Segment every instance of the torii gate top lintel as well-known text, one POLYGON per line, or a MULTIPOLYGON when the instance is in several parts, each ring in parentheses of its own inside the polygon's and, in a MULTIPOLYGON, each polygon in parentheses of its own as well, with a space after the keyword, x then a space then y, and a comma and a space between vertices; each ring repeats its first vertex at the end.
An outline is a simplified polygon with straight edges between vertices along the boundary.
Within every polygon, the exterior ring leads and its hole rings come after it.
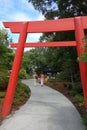
POLYGON ((58 31, 56 32, 65 31, 75 30, 75 26, 74 21, 75 18, 78 19, 80 18, 82 21, 84 30, 85 29, 87 29, 87 16, 78 16, 80 17, 68 18, 61 19, 51 20, 36 21, 30 21, 16 22, 3 22, 3 23, 6 28, 10 28, 11 30, 11 32, 16 33, 20 33, 22 26, 24 22, 28 22, 28 26, 27 31, 29 33, 34 33, 49 32, 54 32, 58 31))
MULTIPOLYGON (((3 23, 6 28, 10 28, 11 32, 14 33, 20 33, 22 29, 23 23, 27 23, 26 22, 28 23, 28 25, 26 33, 35 33, 54 32, 70 31, 76 30, 75 29, 75 19, 79 19, 81 20, 83 24, 83 28, 86 29, 87 27, 87 16, 82 16, 84 17, 79 16, 81 17, 68 18, 53 20, 36 21, 30 21, 16 22, 3 22, 3 23)), ((44 42, 38 42, 37 45, 34 41, 34 43, 25 43, 25 47, 54 47, 61 46, 59 47, 64 46, 76 46, 76 41, 68 41, 60 42, 62 41, 57 41, 55 42, 48 42, 44 43, 46 42, 42 43, 44 42)), ((17 47, 17 44, 13 43, 11 45, 12 48, 16 47, 15 48, 17 47)))

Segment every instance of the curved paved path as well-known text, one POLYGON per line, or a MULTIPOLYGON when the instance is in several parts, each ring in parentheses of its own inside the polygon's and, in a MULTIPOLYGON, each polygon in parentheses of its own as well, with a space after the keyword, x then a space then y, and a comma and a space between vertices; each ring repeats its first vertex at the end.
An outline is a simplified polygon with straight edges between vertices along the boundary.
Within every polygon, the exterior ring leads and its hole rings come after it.
POLYGON ((38 84, 35 88, 33 85, 33 80, 23 80, 23 83, 27 84, 31 89, 31 97, 24 106, 21 107, 20 110, 16 111, 15 114, 11 115, 10 116, 8 119, 6 119, 0 127, 0 130, 84 130, 84 129, 81 118, 78 112, 71 102, 64 96, 60 93, 46 86, 42 87, 38 84))

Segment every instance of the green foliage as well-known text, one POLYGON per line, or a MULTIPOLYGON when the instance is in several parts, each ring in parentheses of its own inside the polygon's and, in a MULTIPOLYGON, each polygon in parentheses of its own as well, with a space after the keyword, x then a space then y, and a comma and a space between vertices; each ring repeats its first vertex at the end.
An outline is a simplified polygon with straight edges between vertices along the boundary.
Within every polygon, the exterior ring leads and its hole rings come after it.
POLYGON ((84 51, 83 54, 82 54, 76 59, 79 61, 83 62, 87 62, 87 36, 84 36, 82 40, 82 46, 84 47, 84 51))
MULTIPOLYGON (((62 61, 61 67, 61 71, 59 77, 60 79, 64 81, 68 81, 72 82, 72 83, 77 81, 78 78, 79 80, 79 74, 78 76, 76 75, 80 73, 78 73, 79 71, 78 64, 76 62, 76 56, 71 56, 72 58, 71 60, 70 56, 67 55, 67 58, 62 61)), ((66 53, 67 53, 67 52, 66 51, 66 53)))
POLYGON ((7 71, 5 70, 0 70, 0 90, 6 90, 7 88, 9 77, 9 75, 7 71))
POLYGON ((51 11, 55 9, 53 8, 56 8, 54 1, 52 0, 46 0, 48 1, 42 0, 27 0, 32 3, 35 9, 40 10, 38 11, 43 12, 41 13, 45 15, 49 9, 49 13, 51 9, 51 11), (52 4, 54 3, 54 5, 52 4))
MULTIPOLYGON (((63 0, 45 0, 47 1, 41 0, 28 0, 28 2, 31 2, 36 10, 40 11, 44 15, 45 19, 53 19, 66 18, 76 16, 82 16, 87 15, 87 8, 86 10, 87 5, 87 1, 85 0, 84 1, 80 0, 67 0, 69 1, 63 0)), ((64 77, 64 80, 68 80, 71 81, 71 80, 75 82, 75 81, 79 81, 80 79, 78 64, 76 61, 77 61, 77 57, 76 50, 72 48, 68 47, 70 48, 61 48, 63 49, 57 48, 51 48, 47 49, 46 58, 46 65, 48 65, 48 67, 50 62, 50 66, 53 67, 59 72, 61 72, 62 76, 63 79, 64 77), (71 58, 72 60, 70 64, 70 62, 71 58), (67 61, 67 62, 65 61, 66 59, 67 61)), ((46 33, 41 36, 40 41, 64 41, 75 40, 75 33, 73 31, 69 31, 68 33, 64 32, 46 33)))
POLYGON ((86 0, 82 1, 83 0, 76 0, 78 1, 73 0, 69 1, 69 0, 68 1, 62 0, 63 1, 56 0, 60 2, 58 3, 59 5, 59 13, 61 17, 68 17, 79 16, 86 15, 87 13, 86 7, 87 5, 87 1, 86 0))
MULTIPOLYGON (((82 40, 83 42, 87 42, 87 35, 85 35, 82 40)), ((87 47, 87 46, 86 45, 86 47, 87 47)))
POLYGON ((85 52, 77 58, 78 61, 87 62, 87 52, 85 52))
POLYGON ((72 89, 67 93, 73 96, 80 94, 82 95, 83 91, 82 86, 80 82, 74 83, 74 86, 72 86, 72 89))
POLYGON ((79 105, 80 106, 84 106, 85 105, 84 100, 84 99, 83 95, 78 95, 80 94, 76 95, 75 95, 74 99, 76 103, 77 102, 79 105))
POLYGON ((6 90, 9 78, 9 73, 8 72, 11 68, 14 55, 12 50, 9 48, 8 49, 8 44, 9 40, 8 33, 7 34, 6 30, 2 29, 1 31, 0 29, 0 90, 6 90))
POLYGON ((83 118, 83 122, 85 126, 85 130, 87 130, 87 112, 85 112, 83 118))
POLYGON ((71 89, 74 91, 80 94, 84 93, 83 92, 82 86, 80 82, 78 82, 74 84, 76 85, 71 89))
POLYGON ((75 95, 75 97, 74 97, 76 102, 80 102, 80 103, 84 101, 84 97, 80 95, 75 95))
POLYGON ((1 91, 0 94, 0 101, 2 98, 2 101, 5 96, 6 92, 5 91, 1 91))
POLYGON ((11 49, 8 47, 9 45, 10 40, 7 32, 5 29, 1 29, 3 30, 0 30, 0 68, 3 69, 1 68, 9 70, 10 69, 11 69, 13 59, 14 55, 12 49, 11 49))
MULTIPOLYGON (((24 100, 30 96, 30 91, 29 87, 19 81, 18 80, 18 84, 17 85, 15 94, 13 104, 17 105, 18 104, 19 104, 24 101, 26 101, 24 100)), ((0 101, 4 99, 6 92, 7 91, 0 91, 0 101)))
POLYGON ((10 45, 9 44, 10 39, 9 38, 7 31, 4 29, 0 29, 0 44, 4 44, 6 46, 10 45))
POLYGON ((7 48, 4 44, 0 44, 0 69, 4 69, 9 70, 11 69, 14 56, 13 51, 9 48, 7 48))
POLYGON ((68 1, 64 0, 45 0, 47 1, 43 0, 27 0, 32 3, 35 9, 39 11, 44 15, 46 19, 51 19, 60 18, 69 17, 78 16, 87 15, 87 8, 86 10, 87 6, 87 1, 85 0, 84 1, 80 0, 66 0, 68 1))
POLYGON ((62 78, 60 79, 67 81, 71 81, 71 83, 73 79, 74 82, 78 80, 76 79, 80 79, 79 72, 78 64, 76 60, 77 59, 76 50, 75 48, 61 48, 63 49, 59 48, 37 48, 39 49, 35 48, 37 49, 33 49, 27 52, 25 52, 23 59, 22 68, 24 68, 29 75, 31 74, 33 69, 37 66, 36 72, 38 73, 36 74, 40 74, 42 70, 46 67, 51 67, 55 69, 56 71, 60 72, 59 78, 62 78), (72 56, 72 60, 71 58, 72 56))
POLYGON ((29 97, 30 91, 29 87, 24 84, 20 82, 18 82, 15 94, 14 98, 14 102, 13 103, 15 104, 23 101, 24 99, 29 97))
MULTIPOLYGON (((9 76, 9 70, 11 70, 12 63, 13 61, 14 55, 13 51, 9 48, 7 47, 9 42, 9 40, 7 32, 4 30, 0 30, 0 99, 2 102, 5 96, 5 94, 7 87, 10 74, 9 76)), ((14 103, 16 104, 17 103, 23 102, 25 99, 29 97, 29 93, 30 91, 29 87, 28 87, 20 82, 18 82, 16 91, 14 99, 14 103)), ((23 68, 20 73, 21 73, 20 76, 21 77, 26 78, 24 77, 28 77, 27 76, 26 72, 23 68)))
MULTIPOLYGON (((61 48, 48 48, 44 50, 46 50, 44 54, 45 58, 45 66, 49 66, 54 68, 59 72, 60 72, 59 78, 63 79, 62 80, 74 82, 80 81, 80 77, 78 65, 77 60, 77 56, 76 49, 74 48, 69 48, 71 47, 64 48, 64 46, 61 50, 61 48)), ((35 9, 40 11, 44 15, 45 19, 53 19, 77 16, 81 15, 87 15, 87 11, 86 9, 87 5, 87 1, 85 0, 84 1, 84 2, 81 0, 73 0, 69 1, 63 0, 45 0, 47 1, 41 0, 43 1, 37 0, 27 0, 32 3, 35 9)), ((46 33, 44 34, 40 37, 40 41, 64 41, 75 40, 75 33, 72 31, 68 31, 70 32, 64 32, 46 33)), ((42 64, 38 65, 37 64, 41 62, 40 61, 41 57, 39 60, 36 60, 38 56, 34 54, 34 58, 32 55, 31 61, 32 63, 30 64, 34 65, 34 64, 40 68, 43 66, 43 61, 42 64)), ((84 57, 83 55, 83 58, 86 57, 86 53, 84 57)))
POLYGON ((23 61, 22 64, 22 68, 24 68, 28 74, 31 74, 33 69, 35 69, 36 65, 37 67, 39 72, 41 69, 42 69, 46 62, 45 60, 44 53, 44 49, 40 48, 39 49, 37 48, 35 49, 33 49, 24 53, 23 61))
POLYGON ((19 79, 27 79, 28 78, 28 74, 27 74, 25 69, 23 68, 21 68, 19 74, 19 79))

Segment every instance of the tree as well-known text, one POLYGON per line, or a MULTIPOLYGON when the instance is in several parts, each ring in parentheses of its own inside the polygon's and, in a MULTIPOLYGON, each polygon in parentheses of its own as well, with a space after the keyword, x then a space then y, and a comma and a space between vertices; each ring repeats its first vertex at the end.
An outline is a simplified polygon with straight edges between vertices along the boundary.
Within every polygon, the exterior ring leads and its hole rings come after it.
POLYGON ((1 29, 0 32, 0 44, 3 44, 8 47, 9 45, 10 39, 8 33, 5 29, 1 29))
MULTIPOLYGON (((32 3, 35 9, 39 11, 44 15, 45 19, 53 19, 66 18, 76 16, 83 16, 87 15, 87 8, 86 10, 87 5, 87 1, 85 0, 54 0, 27 0, 32 3)), ((64 47, 66 48, 56 48, 58 49, 51 48, 47 49, 47 57, 48 57, 46 61, 50 61, 50 64, 54 66, 54 62, 55 63, 55 67, 65 73, 68 74, 67 71, 66 67, 63 66, 69 63, 69 67, 70 69, 71 67, 74 72, 72 74, 76 75, 79 71, 79 70, 77 62, 77 57, 76 48, 72 47, 71 49, 70 47, 68 48, 64 47), (73 62, 70 61, 71 57, 73 62), (67 62, 65 61, 67 58, 67 62), (53 56, 53 60, 52 58, 53 56), (73 68, 72 67, 73 65, 73 68)), ((72 32, 61 32, 45 33, 40 37, 40 41, 62 41, 71 40, 75 40, 75 32, 71 31, 72 32)), ((67 75, 66 78, 68 77, 67 75)), ((73 78, 74 80, 74 77, 73 78)))
POLYGON ((82 54, 78 57, 78 61, 85 62, 87 62, 87 35, 83 37, 85 38, 82 39, 82 43, 84 47, 84 51, 83 54, 82 54))
POLYGON ((14 55, 12 49, 11 50, 8 46, 10 41, 7 31, 3 29, 1 29, 0 32, 0 69, 7 69, 7 70, 11 69, 12 64, 14 55))
MULTIPOLYGON (((22 67, 26 70, 28 74, 32 72, 32 69, 36 69, 34 68, 36 67, 41 70, 42 70, 43 67, 46 63, 44 55, 44 49, 42 48, 35 48, 37 49, 33 49, 24 53, 23 62, 22 63, 22 67)), ((39 71, 38 73, 40 73, 39 71)))
POLYGON ((87 15, 87 8, 86 10, 87 6, 87 1, 85 0, 28 0, 28 2, 31 2, 36 10, 39 10, 44 15, 46 19, 51 19, 60 18, 69 17, 78 16, 83 15, 81 16, 86 15, 87 15))
POLYGON ((82 16, 87 15, 87 9, 86 11, 87 5, 87 1, 85 0, 67 0, 69 1, 64 0, 60 0, 59 3, 58 8, 59 6, 59 12, 60 18, 69 17, 78 16, 82 16))

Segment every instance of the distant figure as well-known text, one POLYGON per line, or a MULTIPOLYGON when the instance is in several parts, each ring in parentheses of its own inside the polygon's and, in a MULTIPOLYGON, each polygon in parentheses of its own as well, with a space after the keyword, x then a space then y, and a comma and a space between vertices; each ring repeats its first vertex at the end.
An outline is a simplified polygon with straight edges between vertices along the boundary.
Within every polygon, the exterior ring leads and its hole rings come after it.
POLYGON ((34 82, 34 86, 38 85, 37 84, 38 76, 36 73, 36 71, 34 75, 33 74, 34 82))
POLYGON ((44 74, 42 72, 41 77, 41 85, 43 88, 44 80, 44 74))

